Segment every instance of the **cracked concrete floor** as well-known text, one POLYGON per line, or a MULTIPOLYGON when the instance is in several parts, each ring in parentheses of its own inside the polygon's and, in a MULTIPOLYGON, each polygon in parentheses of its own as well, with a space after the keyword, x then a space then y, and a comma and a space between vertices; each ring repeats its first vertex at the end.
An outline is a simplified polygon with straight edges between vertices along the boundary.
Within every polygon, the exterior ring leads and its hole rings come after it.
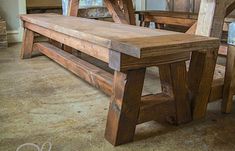
MULTIPOLYGON (((52 151, 90 151, 94 150, 109 151, 139 151, 143 150, 150 151, 231 151, 235 150, 235 108, 233 113, 229 115, 221 115, 219 109, 219 102, 209 105, 207 118, 203 121, 199 121, 184 125, 178 127, 166 124, 160 124, 156 122, 151 122, 137 126, 135 141, 131 143, 117 147, 111 146, 104 138, 104 131, 106 122, 107 110, 110 98, 88 84, 49 59, 44 56, 35 57, 28 60, 19 60, 19 52, 21 44, 15 44, 6 49, 0 49, 0 151, 13 151, 22 144, 27 143, 33 143, 40 146, 45 142, 52 142, 52 151)), ((148 73, 145 83, 145 91, 150 92, 155 89, 159 90, 159 81, 154 79, 153 73, 148 73)), ((30 151, 34 149, 25 147, 20 151, 30 151)))

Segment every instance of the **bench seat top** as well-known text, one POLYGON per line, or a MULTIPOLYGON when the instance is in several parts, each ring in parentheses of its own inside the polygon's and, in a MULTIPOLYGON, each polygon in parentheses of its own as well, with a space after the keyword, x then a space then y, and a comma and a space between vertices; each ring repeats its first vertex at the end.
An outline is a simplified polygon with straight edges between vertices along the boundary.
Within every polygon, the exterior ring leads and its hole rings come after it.
POLYGON ((21 19, 25 22, 33 24, 42 27, 83 40, 110 49, 135 57, 140 58, 165 55, 179 53, 189 51, 194 51, 219 47, 219 40, 215 38, 211 38, 181 33, 162 30, 151 29, 143 27, 139 27, 130 25, 119 24, 108 22, 75 17, 64 16, 55 14, 30 14, 28 15, 21 15, 21 19))

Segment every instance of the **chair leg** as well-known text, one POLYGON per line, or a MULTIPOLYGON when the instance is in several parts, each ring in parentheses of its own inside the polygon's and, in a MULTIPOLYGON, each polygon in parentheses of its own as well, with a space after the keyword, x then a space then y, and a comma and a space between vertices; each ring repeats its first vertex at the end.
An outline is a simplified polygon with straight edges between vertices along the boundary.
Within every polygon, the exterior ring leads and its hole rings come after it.
POLYGON ((134 137, 135 129, 137 124, 140 107, 141 97, 143 86, 145 74, 145 69, 140 69, 136 70, 128 71, 125 73, 115 71, 114 80, 113 93, 112 98, 109 109, 106 128, 105 133, 105 137, 110 143, 114 145, 114 146, 119 145, 133 141, 134 137))
POLYGON ((23 42, 21 50, 21 58, 23 59, 27 59, 31 58, 32 53, 33 49, 34 36, 34 32, 28 29, 25 29, 24 31, 23 42))
POLYGON ((234 92, 235 76, 235 46, 230 45, 228 51, 227 58, 226 69, 224 81, 223 99, 221 109, 223 113, 231 113, 232 107, 233 98, 234 92))

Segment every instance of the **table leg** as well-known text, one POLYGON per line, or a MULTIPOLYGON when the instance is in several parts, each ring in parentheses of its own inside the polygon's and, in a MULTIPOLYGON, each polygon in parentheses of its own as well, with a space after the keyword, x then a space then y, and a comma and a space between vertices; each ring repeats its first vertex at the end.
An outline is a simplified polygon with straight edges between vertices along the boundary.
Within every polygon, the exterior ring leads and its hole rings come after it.
POLYGON ((209 99, 213 77, 214 72, 218 53, 218 49, 213 48, 207 51, 202 51, 194 52, 192 53, 188 76, 189 80, 190 97, 192 101, 192 109, 193 119, 195 120, 204 118, 206 114, 207 106, 209 99))
POLYGON ((115 71, 113 87, 113 92, 112 99, 110 103, 105 134, 105 138, 112 144, 116 146, 117 145, 119 145, 133 141, 136 126, 138 118, 140 107, 141 97, 146 69, 144 68, 142 69, 126 71, 125 73, 115 71))
POLYGON ((34 36, 34 32, 28 29, 24 29, 23 44, 22 43, 21 54, 21 58, 23 59, 27 59, 31 58, 32 53, 33 49, 34 36))

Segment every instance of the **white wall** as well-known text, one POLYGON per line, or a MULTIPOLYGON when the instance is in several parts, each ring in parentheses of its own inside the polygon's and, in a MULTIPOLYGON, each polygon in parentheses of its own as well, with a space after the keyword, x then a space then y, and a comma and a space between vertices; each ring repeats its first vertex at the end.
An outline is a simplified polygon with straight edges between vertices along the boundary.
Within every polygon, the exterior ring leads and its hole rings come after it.
POLYGON ((166 0, 146 0, 146 9, 149 10, 166 10, 167 6, 166 0))
POLYGON ((22 29, 21 24, 19 18, 19 14, 24 14, 26 10, 25 1, 26 0, 0 0, 0 15, 6 20, 7 24, 8 41, 11 42, 20 42, 22 38, 22 29))

